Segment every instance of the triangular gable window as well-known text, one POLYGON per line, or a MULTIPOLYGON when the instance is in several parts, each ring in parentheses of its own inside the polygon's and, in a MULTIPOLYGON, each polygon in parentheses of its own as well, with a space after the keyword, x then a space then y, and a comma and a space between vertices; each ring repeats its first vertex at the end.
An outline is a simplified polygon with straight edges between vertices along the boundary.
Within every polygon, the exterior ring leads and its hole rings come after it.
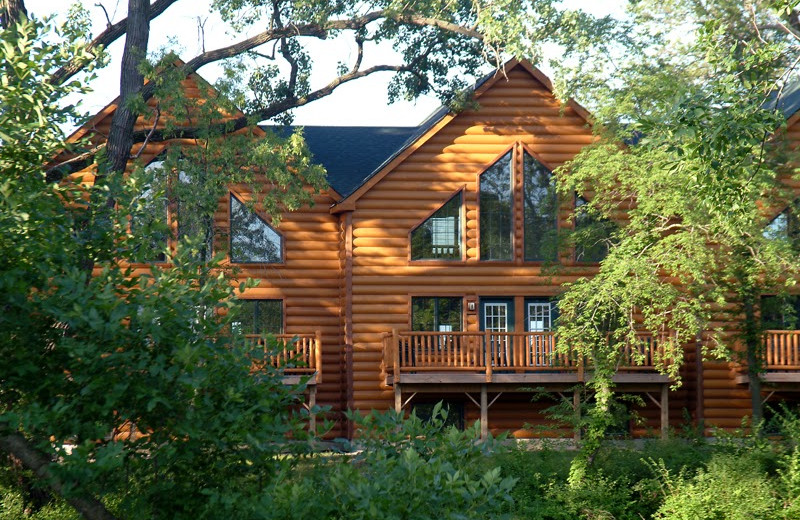
POLYGON ((524 182, 523 191, 524 227, 524 260, 529 261, 556 261, 558 249, 557 238, 557 212, 558 208, 557 197, 551 171, 529 153, 525 152, 523 158, 523 176, 524 182))
POLYGON ((480 175, 479 192, 479 204, 480 260, 513 260, 513 239, 512 230, 513 226, 512 167, 512 153, 510 151, 480 175))
POLYGON ((600 262, 608 255, 609 243, 616 226, 612 221, 587 212, 588 201, 578 195, 575 200, 575 262, 581 262, 596 263, 600 262))
POLYGON ((136 253, 137 261, 150 262, 163 262, 167 259, 165 252, 167 248, 169 235, 168 226, 167 175, 163 166, 164 160, 156 160, 145 166, 145 170, 150 175, 147 182, 138 199, 139 210, 132 216, 130 225, 131 233, 138 234, 143 237, 139 249, 136 253))
POLYGON ((768 239, 790 240, 792 247, 796 250, 800 250, 800 199, 796 200, 765 226, 763 233, 764 237, 768 239))
POLYGON ((458 260, 462 259, 461 244, 461 218, 462 196, 460 191, 411 232, 411 260, 435 259, 458 260))
POLYGON ((231 261, 235 263, 281 263, 283 259, 283 237, 276 231, 262 218, 238 199, 235 195, 231 194, 230 199, 230 225, 231 261))

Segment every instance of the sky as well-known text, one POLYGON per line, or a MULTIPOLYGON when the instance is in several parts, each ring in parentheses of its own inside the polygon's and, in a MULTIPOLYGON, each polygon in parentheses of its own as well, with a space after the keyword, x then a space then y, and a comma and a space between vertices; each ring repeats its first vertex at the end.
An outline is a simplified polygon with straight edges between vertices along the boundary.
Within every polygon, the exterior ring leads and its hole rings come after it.
MULTIPOLYGON (((329 96, 296 110, 294 123, 299 125, 354 126, 416 126, 441 105, 434 96, 423 96, 413 101, 399 101, 389 105, 386 92, 391 73, 378 73, 340 86, 329 96)), ((186 61, 203 51, 220 47, 241 39, 242 35, 230 35, 222 21, 210 14, 210 0, 184 0, 176 3, 152 23, 149 47, 151 51, 166 46, 177 50, 182 59, 186 61)), ((318 88, 335 77, 337 62, 352 63, 355 56, 355 45, 342 38, 325 41, 307 38, 314 62, 311 84, 312 88, 318 88)), ((90 84, 94 92, 82 99, 81 109, 91 114, 100 110, 117 96, 119 89, 119 66, 124 38, 121 38, 109 47, 112 58, 110 65, 100 71, 97 79, 90 84)), ((80 0, 92 15, 93 35, 101 32, 106 24, 106 11, 113 24, 126 16, 127 0, 80 0)), ((591 1, 587 0, 567 0, 566 5, 577 7, 596 15, 621 14, 624 0, 591 1)), ((39 18, 54 14, 57 20, 62 19, 70 4, 56 0, 25 0, 28 11, 39 18)), ((379 48, 366 48, 364 66, 391 59, 393 52, 390 46, 384 45, 379 48)), ((212 64, 200 69, 199 74, 213 83, 220 73, 220 68, 212 64)), ((543 64, 544 73, 549 72, 543 64)))

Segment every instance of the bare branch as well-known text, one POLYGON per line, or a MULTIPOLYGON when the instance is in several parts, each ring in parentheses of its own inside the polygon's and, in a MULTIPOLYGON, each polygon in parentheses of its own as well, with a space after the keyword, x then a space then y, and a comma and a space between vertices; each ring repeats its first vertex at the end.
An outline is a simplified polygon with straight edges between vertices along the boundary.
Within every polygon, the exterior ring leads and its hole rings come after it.
POLYGON ((156 113, 152 127, 150 131, 147 135, 142 143, 140 148, 136 154, 131 158, 135 159, 140 157, 157 128, 160 118, 161 114, 160 105, 155 106, 156 113))
POLYGON ((48 175, 54 172, 60 168, 68 165, 87 160, 93 157, 101 150, 105 148, 106 144, 102 143, 76 156, 69 159, 63 161, 48 168, 45 173, 48 175))
POLYGON ((98 3, 93 4, 97 7, 100 7, 104 13, 107 23, 107 28, 112 26, 113 25, 109 16, 108 12, 103 4, 98 2, 98 3))
MULTIPOLYGON (((89 43, 86 48, 90 52, 101 47, 106 47, 118 39, 127 32, 128 24, 128 17, 114 24, 109 26, 89 43)), ((56 71, 49 79, 49 83, 54 84, 61 84, 82 70, 86 64, 80 61, 72 61, 72 62, 56 71)), ((157 0, 150 5, 149 20, 152 20, 161 14, 177 0, 157 0)))
POLYGON ((0 424, 0 449, 14 456, 40 480, 46 483, 52 491, 61 496, 87 520, 117 520, 105 507, 103 503, 94 498, 64 497, 64 483, 54 476, 50 468, 52 463, 48 458, 33 447, 24 436, 15 432, 9 432, 4 424, 0 424))

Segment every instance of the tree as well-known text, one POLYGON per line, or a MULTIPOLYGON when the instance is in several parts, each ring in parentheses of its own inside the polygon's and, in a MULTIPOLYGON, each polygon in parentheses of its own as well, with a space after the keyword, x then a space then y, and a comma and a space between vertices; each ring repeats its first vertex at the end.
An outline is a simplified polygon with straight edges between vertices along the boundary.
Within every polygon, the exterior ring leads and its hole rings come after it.
POLYGON ((296 464, 306 445, 284 443, 287 436, 301 441, 305 435, 297 416, 291 413, 293 389, 284 387, 271 369, 253 373, 252 364, 266 354, 236 335, 236 291, 207 249, 210 214, 226 183, 240 181, 280 188, 260 192, 260 201, 276 216, 311 200, 306 187, 324 188, 323 170, 311 162, 301 135, 256 137, 253 123, 287 115, 290 110, 325 96, 339 85, 379 71, 398 71, 391 93, 395 96, 435 91, 457 105, 465 83, 458 71, 475 72, 486 55, 498 63, 503 52, 523 53, 549 40, 561 41, 571 54, 596 49, 588 35, 603 41, 614 26, 575 12, 556 9, 551 3, 465 2, 374 3, 216 1, 215 8, 238 30, 256 24, 268 30, 181 63, 170 53, 148 58, 149 23, 177 0, 129 0, 128 16, 89 41, 85 13, 77 11, 66 26, 57 30, 28 19, 22 1, 4 2, 0 51, 0 167, 3 171, 0 222, 0 379, 0 448, 17 459, 33 479, 69 501, 87 519, 137 516, 175 518, 260 517, 270 512, 265 486, 296 464), (77 142, 66 142, 61 125, 80 114, 59 104, 65 94, 79 91, 94 67, 102 64, 104 46, 125 35, 119 104, 107 141, 91 135, 77 142), (163 219, 151 219, 154 198, 165 194, 191 204, 195 231, 180 237, 178 249, 169 252, 171 269, 154 268, 138 277, 126 266, 152 252, 154 234, 169 232, 163 219), (356 62, 323 88, 312 91, 307 79, 311 64, 300 43, 302 37, 325 38, 337 32, 350 32, 359 50, 356 62), (204 103, 194 103, 183 95, 180 82, 203 65, 235 57, 217 93, 204 86, 204 103), (361 68, 367 42, 393 40, 404 59, 401 64, 361 68), (146 169, 136 156, 148 143, 192 139, 194 147, 171 147, 158 168, 146 169), (241 65, 241 60, 264 60, 259 48, 268 44, 288 66, 285 77, 275 65, 241 65), (74 167, 95 166, 94 183, 84 184, 69 177, 74 167), (135 133, 132 127, 140 114, 155 122, 149 132, 135 133), (195 191, 183 193, 182 176, 190 177, 195 191), (258 94, 247 91, 237 79, 242 70, 250 72, 244 83, 258 94))
POLYGON ((762 370, 759 326, 756 314, 760 293, 793 285, 800 265, 788 238, 776 240, 763 231, 770 220, 766 209, 784 206, 794 198, 784 182, 792 174, 780 134, 786 118, 777 109, 785 84, 793 79, 798 53, 795 10, 773 4, 760 4, 673 2, 665 4, 641 3, 633 13, 643 30, 650 29, 643 52, 620 62, 616 82, 602 86, 590 77, 586 83, 599 98, 595 112, 601 120, 598 142, 587 148, 561 172, 559 188, 563 194, 594 192, 587 209, 596 216, 626 221, 613 235, 614 245, 596 277, 571 284, 560 305, 562 341, 592 358, 597 371, 592 383, 597 393, 595 441, 601 433, 611 397, 610 382, 618 362, 622 345, 635 342, 635 332, 647 331, 662 339, 664 370, 677 379, 684 346, 701 333, 718 354, 730 357, 737 343, 743 343, 751 383, 753 420, 762 419, 759 375, 762 370), (743 328, 736 334, 717 329, 714 323, 740 320, 743 328), (680 20, 671 27, 665 19, 680 20))

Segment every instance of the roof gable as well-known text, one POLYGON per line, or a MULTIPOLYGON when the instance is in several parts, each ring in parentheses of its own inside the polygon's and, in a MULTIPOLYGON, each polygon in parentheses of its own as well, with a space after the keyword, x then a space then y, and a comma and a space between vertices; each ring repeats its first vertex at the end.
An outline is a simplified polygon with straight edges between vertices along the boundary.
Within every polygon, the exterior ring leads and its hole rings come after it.
MULTIPOLYGON (((423 145, 458 116, 443 107, 436 112, 424 122, 402 147, 389 157, 374 171, 368 176, 349 194, 332 207, 332 212, 353 211, 357 200, 388 174, 399 164, 423 145)), ((526 72, 554 98, 552 84, 548 77, 537 68, 527 62, 514 59, 506 63, 503 68, 483 78, 476 86, 473 97, 476 101, 500 81, 507 78, 507 74, 517 68, 526 72)), ((591 125, 590 115, 587 110, 570 98, 566 103, 587 125, 591 125)))

